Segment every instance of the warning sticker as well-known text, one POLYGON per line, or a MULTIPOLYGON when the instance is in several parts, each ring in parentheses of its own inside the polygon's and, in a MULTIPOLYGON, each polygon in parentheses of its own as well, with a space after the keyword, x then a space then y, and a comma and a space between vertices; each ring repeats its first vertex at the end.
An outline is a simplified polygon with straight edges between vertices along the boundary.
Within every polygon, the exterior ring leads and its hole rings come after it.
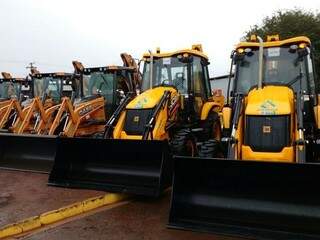
POLYGON ((280 56, 280 49, 279 47, 275 47, 273 48, 269 48, 267 49, 268 57, 276 57, 280 56))
POLYGON ((271 99, 268 99, 264 101, 260 106, 258 110, 258 113, 259 111, 261 115, 276 115, 278 109, 276 105, 271 99))

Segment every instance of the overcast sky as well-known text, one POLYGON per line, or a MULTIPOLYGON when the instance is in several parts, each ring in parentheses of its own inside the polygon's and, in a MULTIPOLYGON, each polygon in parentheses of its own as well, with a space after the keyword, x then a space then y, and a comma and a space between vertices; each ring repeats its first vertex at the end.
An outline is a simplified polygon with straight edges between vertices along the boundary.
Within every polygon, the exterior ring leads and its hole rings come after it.
POLYGON ((40 71, 72 71, 71 60, 81 60, 85 66, 103 66, 113 64, 122 64, 119 54, 123 52, 131 53, 135 58, 140 58, 145 51, 159 47, 164 51, 174 50, 178 48, 187 48, 196 43, 201 43, 211 62, 210 73, 215 76, 227 73, 229 68, 229 55, 234 46, 252 25, 261 23, 262 18, 270 15, 277 9, 290 9, 297 7, 314 11, 320 9, 320 0, 276 0, 260 1, 256 0, 238 1, 224 0, 220 1, 200 0, 195 1, 153 0, 122 0, 114 1, 92 0, 54 0, 50 1, 42 0, 1 0, 0 5, 1 16, 0 27, 1 31, 0 58, 0 71, 10 71, 16 76, 25 76, 28 71, 25 67, 30 62, 34 61, 40 71))

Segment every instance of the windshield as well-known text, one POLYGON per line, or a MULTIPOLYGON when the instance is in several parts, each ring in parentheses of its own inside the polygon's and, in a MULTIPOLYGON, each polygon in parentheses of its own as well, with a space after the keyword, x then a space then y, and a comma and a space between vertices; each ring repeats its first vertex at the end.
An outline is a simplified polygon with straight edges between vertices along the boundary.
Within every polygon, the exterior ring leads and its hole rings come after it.
POLYGON ((4 99, 17 98, 20 94, 21 88, 21 84, 17 83, 9 82, 4 82, 0 83, 0 98, 4 99))
POLYGON ((62 79, 58 78, 48 77, 44 77, 42 78, 35 78, 34 81, 34 92, 35 96, 39 96, 42 97, 44 93, 46 93, 48 98, 54 99, 53 100, 54 102, 58 102, 60 101, 61 93, 62 79))
POLYGON ((104 96, 107 102, 111 103, 113 102, 114 86, 114 74, 111 73, 95 72, 88 75, 84 75, 83 78, 83 93, 85 97, 87 96, 100 95, 104 96))
MULTIPOLYGON (((180 93, 185 94, 187 93, 187 63, 183 63, 176 57, 169 57, 167 58, 153 59, 153 71, 152 84, 151 82, 152 87, 163 84, 168 85, 173 85, 178 89, 180 93)), ((150 88, 150 63, 145 62, 143 73, 142 90, 146 90, 150 88)))
MULTIPOLYGON (((302 74, 302 89, 307 91, 306 65, 304 62, 298 61, 298 55, 297 51, 291 52, 290 51, 289 47, 274 47, 270 48, 264 48, 263 65, 263 83, 274 83, 279 84, 290 85, 296 92, 299 88, 300 78, 300 71, 302 74)), ((237 68, 235 80, 235 89, 237 93, 241 93, 246 94, 252 86, 258 85, 258 76, 259 64, 258 59, 259 51, 257 50, 247 52, 243 59, 239 60, 237 64, 237 68)))

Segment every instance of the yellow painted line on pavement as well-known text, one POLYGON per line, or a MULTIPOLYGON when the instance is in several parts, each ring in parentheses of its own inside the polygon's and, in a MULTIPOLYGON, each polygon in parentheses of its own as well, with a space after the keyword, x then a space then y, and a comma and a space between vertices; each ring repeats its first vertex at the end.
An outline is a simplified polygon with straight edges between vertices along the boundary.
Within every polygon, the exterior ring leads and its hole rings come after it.
POLYGON ((0 229, 0 239, 17 235, 51 224, 55 223, 62 220, 82 214, 100 207, 109 205, 117 203, 124 200, 128 198, 128 195, 120 194, 108 193, 108 194, 96 197, 90 198, 86 200, 69 205, 52 211, 46 212, 37 216, 25 219, 12 224, 9 224, 1 228, 0 229))

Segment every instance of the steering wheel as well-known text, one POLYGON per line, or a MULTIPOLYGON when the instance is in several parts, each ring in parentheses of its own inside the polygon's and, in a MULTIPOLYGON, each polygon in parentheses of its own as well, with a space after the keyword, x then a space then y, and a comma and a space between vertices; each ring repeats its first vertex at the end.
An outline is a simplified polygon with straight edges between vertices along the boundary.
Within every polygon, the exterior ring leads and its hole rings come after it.
POLYGON ((169 79, 165 79, 163 80, 162 80, 161 84, 164 85, 169 85, 170 83, 169 79))
POLYGON ((104 81, 100 83, 98 88, 96 90, 96 94, 101 95, 102 91, 101 88, 102 90, 102 86, 106 83, 104 81))

